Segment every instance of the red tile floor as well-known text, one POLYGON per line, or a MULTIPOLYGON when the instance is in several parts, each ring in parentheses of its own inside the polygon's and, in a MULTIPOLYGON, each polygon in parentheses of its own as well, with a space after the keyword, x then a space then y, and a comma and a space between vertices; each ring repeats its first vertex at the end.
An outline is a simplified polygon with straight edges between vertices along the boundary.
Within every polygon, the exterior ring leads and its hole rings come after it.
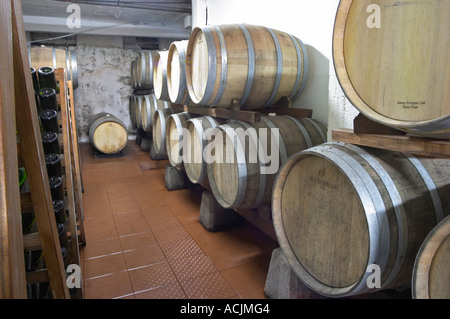
POLYGON ((131 140, 124 150, 124 156, 116 158, 94 158, 91 144, 80 144, 84 190, 83 199, 86 246, 80 250, 83 275, 84 298, 106 299, 119 298, 172 299, 176 298, 203 299, 241 298, 248 299, 265 298, 263 291, 272 251, 279 245, 247 221, 230 230, 213 233, 207 230, 198 222, 202 188, 167 191, 164 180, 166 161, 151 161, 148 152, 144 152, 131 140))

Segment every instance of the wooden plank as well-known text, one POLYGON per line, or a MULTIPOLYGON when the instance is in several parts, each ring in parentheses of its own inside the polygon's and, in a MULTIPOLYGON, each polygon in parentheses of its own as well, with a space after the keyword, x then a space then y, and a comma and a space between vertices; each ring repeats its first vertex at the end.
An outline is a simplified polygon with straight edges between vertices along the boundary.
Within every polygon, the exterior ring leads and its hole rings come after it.
POLYGON ((242 121, 251 122, 255 122, 259 121, 259 112, 238 110, 234 109, 220 108, 215 108, 196 106, 189 106, 174 104, 172 107, 176 113, 187 112, 205 116, 209 116, 226 119, 232 119, 242 121))
MULTIPOLYGON (((76 221, 75 198, 74 194, 73 173, 71 145, 69 125, 67 98, 67 88, 65 78, 65 70, 61 68, 55 70, 55 75, 59 84, 60 89, 61 109, 62 130, 63 142, 63 147, 65 156, 64 160, 65 180, 69 217, 69 229, 72 234, 77 234, 76 221)), ((80 265, 78 241, 77 236, 73 236, 71 242, 72 262, 76 264, 80 265)))
POLYGON ((384 149, 427 156, 440 157, 450 157, 450 140, 440 140, 402 135, 363 134, 355 134, 353 130, 345 129, 338 129, 332 131, 332 140, 358 145, 384 149))
POLYGON ((67 81, 67 85, 69 94, 68 113, 70 121, 68 123, 69 127, 71 151, 72 157, 73 171, 74 193, 75 198, 76 210, 78 217, 78 227, 80 230, 80 239, 82 244, 85 245, 86 241, 84 227, 84 219, 83 202, 82 191, 83 187, 82 176, 82 167, 80 159, 81 159, 79 148, 76 125, 76 119, 74 101, 74 97, 73 90, 72 81, 67 81))
POLYGON ((14 105, 15 101, 12 93, 14 89, 13 59, 11 1, 0 1, 0 42, 0 49, 0 167, 0 290, 0 299, 26 298, 25 265, 23 255, 23 244, 21 223, 18 173, 18 154, 17 149, 15 111, 14 105))
POLYGON ((47 269, 42 269, 40 270, 29 272, 26 273, 26 280, 28 284, 34 284, 38 283, 49 282, 50 278, 49 278, 47 269))
POLYGON ((54 297, 58 299, 64 298, 69 299, 70 297, 66 281, 64 267, 50 191, 45 163, 44 151, 40 137, 40 128, 33 90, 33 86, 29 67, 25 33, 21 4, 20 0, 11 0, 13 35, 14 69, 14 82, 16 105, 16 116, 21 152, 27 170, 28 182, 30 187, 36 220, 38 224, 41 243, 50 280, 50 285, 54 297))
POLYGON ((171 105, 175 112, 187 112, 205 116, 209 116, 226 119, 230 119, 238 121, 242 121, 252 123, 260 121, 261 114, 266 115, 270 113, 274 113, 277 115, 287 115, 300 118, 312 118, 312 109, 305 109, 291 108, 291 100, 288 98, 284 98, 275 106, 270 108, 266 108, 258 110, 246 111, 248 110, 241 110, 237 100, 233 100, 229 108, 215 108, 204 106, 190 106, 175 104, 171 105))
POLYGON ((40 236, 38 232, 34 233, 26 234, 23 236, 23 246, 25 250, 26 251, 30 251, 41 250, 42 248, 42 246, 40 240, 40 236))

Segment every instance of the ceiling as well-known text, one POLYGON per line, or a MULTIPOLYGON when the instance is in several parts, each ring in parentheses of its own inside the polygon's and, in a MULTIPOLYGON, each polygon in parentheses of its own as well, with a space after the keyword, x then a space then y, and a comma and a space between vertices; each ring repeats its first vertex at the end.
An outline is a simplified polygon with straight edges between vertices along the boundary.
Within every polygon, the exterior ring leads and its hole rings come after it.
POLYGON ((77 34, 82 33, 86 34, 127 36, 159 38, 186 39, 190 34, 189 22, 191 15, 191 0, 71 0, 21 0, 26 31, 37 32, 46 32, 66 34, 77 34), (67 7, 73 3, 80 7, 80 28, 69 28, 67 24, 67 18, 76 12, 67 7))

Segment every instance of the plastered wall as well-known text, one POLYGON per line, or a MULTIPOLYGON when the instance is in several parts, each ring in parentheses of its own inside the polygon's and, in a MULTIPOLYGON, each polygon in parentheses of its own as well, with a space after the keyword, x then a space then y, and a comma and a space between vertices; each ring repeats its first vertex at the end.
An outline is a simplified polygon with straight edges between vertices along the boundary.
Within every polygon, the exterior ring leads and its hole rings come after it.
POLYGON ((137 57, 137 51, 123 49, 122 37, 89 35, 77 35, 77 41, 78 87, 74 92, 77 126, 80 142, 89 142, 89 138, 88 131, 90 118, 94 115, 101 112, 107 112, 113 114, 124 122, 127 127, 131 127, 128 104, 128 98, 132 91, 130 84, 130 67, 131 61, 137 57))

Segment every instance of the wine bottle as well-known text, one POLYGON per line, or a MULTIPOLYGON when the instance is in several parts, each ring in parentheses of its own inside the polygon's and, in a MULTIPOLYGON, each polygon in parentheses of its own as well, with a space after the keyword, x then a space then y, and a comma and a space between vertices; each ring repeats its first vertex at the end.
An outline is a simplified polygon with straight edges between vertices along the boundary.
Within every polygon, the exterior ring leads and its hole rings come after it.
POLYGON ((59 144, 58 138, 58 134, 54 132, 44 132, 42 135, 42 139, 44 151, 45 154, 49 154, 53 153, 57 154, 61 154, 61 150, 59 144))
POLYGON ((58 106, 56 96, 56 92, 54 89, 50 88, 43 88, 39 90, 39 98, 40 106, 42 110, 52 109, 53 110, 58 111, 58 106))
POLYGON ((59 131, 59 126, 57 118, 57 113, 55 110, 51 109, 47 109, 40 112, 40 117, 41 121, 44 131, 58 133, 59 131))
POLYGON ((56 79, 54 69, 51 67, 42 67, 38 70, 38 74, 39 86, 41 88, 51 88, 55 90, 56 92, 57 88, 56 79))

